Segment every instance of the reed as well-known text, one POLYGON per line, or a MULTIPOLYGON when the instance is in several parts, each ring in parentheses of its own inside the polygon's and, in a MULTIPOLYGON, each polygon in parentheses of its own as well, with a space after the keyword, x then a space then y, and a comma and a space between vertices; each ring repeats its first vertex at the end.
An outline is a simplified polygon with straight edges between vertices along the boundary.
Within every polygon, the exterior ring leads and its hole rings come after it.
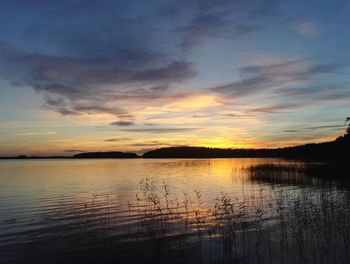
MULTIPOLYGON (((231 195, 227 193, 220 193, 213 203, 207 202, 203 199, 204 193, 195 189, 192 194, 184 194, 177 197, 166 184, 158 185, 147 179, 142 179, 140 183, 140 190, 136 197, 135 201, 129 201, 127 205, 129 216, 135 215, 139 217, 127 228, 123 225, 119 225, 111 199, 110 194, 103 196, 95 196, 88 202, 84 204, 83 208, 77 216, 78 224, 85 230, 92 229, 97 232, 90 232, 98 239, 104 239, 101 230, 108 231, 108 235, 119 233, 113 243, 118 244, 123 237, 129 238, 134 236, 134 241, 149 241, 152 249, 152 259, 156 262, 165 262, 174 257, 177 261, 188 260, 196 260, 205 262, 209 259, 220 261, 234 261, 243 263, 348 263, 349 259, 350 231, 350 198, 347 193, 341 194, 333 192, 329 189, 321 189, 317 192, 310 192, 307 188, 295 190, 294 195, 290 196, 279 186, 268 189, 254 190, 240 198, 231 195), (96 206, 104 202, 104 212, 100 212, 96 206)), ((300 168, 283 167, 278 170, 300 173, 300 168)))

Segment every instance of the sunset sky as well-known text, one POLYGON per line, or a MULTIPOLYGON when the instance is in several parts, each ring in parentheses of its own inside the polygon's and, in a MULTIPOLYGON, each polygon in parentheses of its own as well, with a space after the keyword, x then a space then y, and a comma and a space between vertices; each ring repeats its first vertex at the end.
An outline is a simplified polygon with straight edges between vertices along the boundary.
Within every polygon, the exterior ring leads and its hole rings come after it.
POLYGON ((70 155, 85 151, 103 151, 112 150, 142 152, 159 147, 185 145, 219 147, 276 147, 331 140, 344 133, 344 121, 350 112, 350 2, 345 0, 280 1, 276 0, 142 0, 97 1, 1 0, 0 8, 0 156, 25 154, 30 155, 70 155))

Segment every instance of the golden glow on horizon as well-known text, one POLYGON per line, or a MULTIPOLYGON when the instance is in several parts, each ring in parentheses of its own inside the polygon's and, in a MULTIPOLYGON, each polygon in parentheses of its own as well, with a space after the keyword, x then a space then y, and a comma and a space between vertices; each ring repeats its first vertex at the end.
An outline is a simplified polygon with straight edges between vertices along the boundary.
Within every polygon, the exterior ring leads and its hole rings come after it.
POLYGON ((170 146, 198 146, 218 148, 272 148, 292 146, 308 143, 318 143, 335 140, 335 137, 324 137, 319 139, 289 140, 258 142, 256 141, 252 143, 247 141, 245 142, 238 143, 220 138, 204 139, 196 139, 191 138, 187 140, 185 139, 168 139, 164 138, 158 143, 153 143, 154 139, 144 140, 137 139, 123 140, 115 142, 106 142, 101 139, 100 141, 94 141, 94 139, 87 139, 79 141, 66 139, 46 141, 45 144, 34 142, 25 142, 9 143, 0 147, 0 155, 19 155, 23 154, 28 155, 71 155, 75 153, 71 152, 67 152, 67 150, 96 151, 126 151, 142 153, 142 149, 147 150, 170 146), (11 148, 11 152, 5 150, 11 148))
POLYGON ((292 134, 274 133, 278 131, 282 131, 283 123, 274 123, 265 115, 254 115, 244 114, 252 107, 239 105, 240 111, 231 111, 232 105, 225 105, 219 97, 210 95, 192 95, 169 102, 161 106, 150 105, 146 106, 141 106, 134 105, 130 114, 133 124, 129 126, 111 126, 112 121, 129 121, 108 113, 102 114, 95 113, 70 116, 64 116, 51 112, 45 112, 48 121, 39 119, 33 122, 8 122, 0 125, 1 136, 0 141, 0 156, 13 155, 73 155, 72 150, 91 151, 127 151, 140 153, 156 148, 172 146, 198 146, 222 148, 272 148, 303 144, 313 142, 323 142, 332 140, 339 135, 339 131, 332 131, 331 135, 312 136, 309 130, 302 134, 296 133, 292 134))
POLYGON ((216 96, 208 95, 196 95, 198 96, 193 96, 186 98, 183 99, 169 105, 168 106, 168 107, 177 109, 182 110, 184 110, 189 109, 187 110, 199 109, 209 107, 220 106, 221 104, 218 100, 216 96))

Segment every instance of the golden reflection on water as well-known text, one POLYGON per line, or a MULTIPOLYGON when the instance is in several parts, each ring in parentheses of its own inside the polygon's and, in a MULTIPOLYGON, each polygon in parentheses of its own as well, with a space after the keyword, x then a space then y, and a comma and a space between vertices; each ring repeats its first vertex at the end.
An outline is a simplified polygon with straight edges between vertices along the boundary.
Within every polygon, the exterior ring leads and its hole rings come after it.
POLYGON ((21 218, 23 222, 39 221, 43 211, 50 212, 64 209, 68 211, 80 210, 82 206, 96 196, 103 197, 105 193, 109 195, 109 203, 113 205, 115 210, 122 208, 136 200, 136 194, 140 192, 140 180, 145 179, 150 179, 158 189, 156 191, 162 193, 161 186, 165 184, 169 187, 171 196, 182 199, 184 194, 194 195, 194 190, 200 190, 203 194, 202 198, 206 205, 212 205, 221 192, 227 193, 242 200, 246 195, 260 191, 264 184, 258 182, 250 181, 244 168, 252 165, 266 163, 285 163, 286 161, 274 159, 137 159, 133 160, 91 159, 87 160, 26 160, 0 161, 0 208, 2 220, 21 218))
MULTIPOLYGON (((59 206, 73 207, 83 203, 88 200, 94 195, 109 193, 114 204, 126 204, 135 200, 135 196, 140 190, 139 182, 143 179, 150 179, 157 187, 165 184, 169 186, 172 195, 181 197, 184 193, 193 194, 194 190, 200 190, 203 194, 204 201, 210 203, 216 199, 221 192, 226 192, 236 197, 241 197, 248 193, 254 192, 261 188, 261 183, 249 181, 245 168, 252 165, 272 162, 281 163, 286 161, 274 159, 154 159, 116 160, 108 159, 100 160, 28 160, 0 161, 0 210, 4 219, 25 216, 26 212, 34 213, 43 209, 49 210, 59 206)), ((33 213, 30 217, 36 217, 33 213)))
POLYGON ((115 160, 41 160, 7 161, 0 161, 0 198, 14 197, 32 200, 65 196, 71 197, 88 196, 94 193, 102 193, 109 192, 113 193, 120 198, 131 199, 139 188, 139 180, 149 178, 157 184, 167 183, 174 192, 191 192, 195 189, 199 189, 205 193, 212 196, 223 191, 238 194, 245 188, 252 188, 255 184, 248 181, 246 173, 243 169, 251 165, 274 162, 280 163, 286 161, 273 159, 200 159, 196 160, 190 159, 159 159, 115 160))

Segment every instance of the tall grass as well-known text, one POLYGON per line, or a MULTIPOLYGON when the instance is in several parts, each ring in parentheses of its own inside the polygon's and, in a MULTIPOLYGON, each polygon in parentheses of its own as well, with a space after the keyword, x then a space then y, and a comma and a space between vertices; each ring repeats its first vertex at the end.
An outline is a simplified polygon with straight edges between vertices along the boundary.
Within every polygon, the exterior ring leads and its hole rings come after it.
POLYGON ((265 180, 275 178, 275 180, 279 179, 283 180, 287 179, 291 180, 294 179, 294 182, 301 184, 307 183, 307 179, 310 183, 311 180, 319 179, 336 180, 348 181, 350 180, 348 171, 349 159, 345 159, 343 160, 329 160, 325 162, 321 163, 301 163, 279 164, 272 163, 253 165, 246 168, 245 169, 253 178, 265 180), (309 178, 303 177, 301 176, 309 176, 309 178))
MULTIPOLYGON (((126 238, 141 241, 152 249, 151 253, 153 262, 179 262, 185 260, 189 262, 234 261, 238 263, 349 263, 350 229, 350 198, 347 192, 342 193, 334 192, 330 189, 320 189, 316 192, 311 192, 308 188, 296 189, 292 194, 279 186, 275 187, 256 190, 241 197, 234 197, 227 193, 220 193, 212 203, 202 198, 205 194, 198 190, 194 190, 189 194, 175 195, 167 184, 157 185, 146 178, 140 181, 140 191, 136 195, 135 200, 128 203, 128 217, 135 219, 127 225, 118 225, 119 218, 117 211, 109 201, 109 195, 99 197, 95 195, 90 202, 84 204, 84 209, 77 217, 80 225, 85 229, 92 228, 93 222, 110 235, 117 234, 114 243, 126 238), (104 213, 98 212, 102 201, 96 206, 98 197, 105 201, 104 213)), ((295 174, 299 174, 301 169, 296 168, 282 167, 280 172, 287 170, 295 174)))

